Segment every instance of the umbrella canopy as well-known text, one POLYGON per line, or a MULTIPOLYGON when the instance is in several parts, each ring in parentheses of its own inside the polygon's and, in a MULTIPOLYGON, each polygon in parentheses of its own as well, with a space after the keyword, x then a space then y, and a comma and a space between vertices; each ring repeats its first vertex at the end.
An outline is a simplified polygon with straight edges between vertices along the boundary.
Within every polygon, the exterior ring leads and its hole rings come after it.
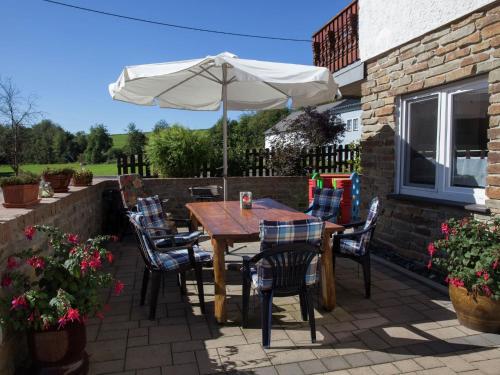
POLYGON ((168 108, 194 110, 217 110, 223 105, 223 128, 224 146, 223 155, 224 199, 227 200, 227 110, 260 110, 286 107, 290 99, 293 109, 332 101, 337 93, 338 87, 328 69, 320 67, 242 59, 231 53, 225 52, 218 55, 197 59, 174 62, 131 66, 124 69, 116 82, 109 85, 109 92, 113 99, 141 105, 168 108))

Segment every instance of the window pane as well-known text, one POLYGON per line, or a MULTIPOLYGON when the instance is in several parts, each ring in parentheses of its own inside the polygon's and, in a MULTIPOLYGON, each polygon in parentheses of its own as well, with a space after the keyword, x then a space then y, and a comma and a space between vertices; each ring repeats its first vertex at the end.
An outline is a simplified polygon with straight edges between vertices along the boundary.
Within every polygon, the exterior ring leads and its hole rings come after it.
POLYGON ((405 185, 422 185, 434 187, 435 183, 437 131, 438 109, 438 97, 432 97, 428 99, 408 103, 408 119, 406 156, 405 171, 405 185))
POLYGON ((352 120, 347 120, 346 132, 347 131, 351 131, 351 128, 352 120))
POLYGON ((358 119, 353 119, 353 130, 356 131, 358 130, 358 119))
POLYGON ((486 89, 483 90, 468 92, 453 95, 452 110, 452 178, 451 182, 453 186, 470 187, 485 187, 486 183, 487 165, 487 153, 488 105, 489 97, 486 89))

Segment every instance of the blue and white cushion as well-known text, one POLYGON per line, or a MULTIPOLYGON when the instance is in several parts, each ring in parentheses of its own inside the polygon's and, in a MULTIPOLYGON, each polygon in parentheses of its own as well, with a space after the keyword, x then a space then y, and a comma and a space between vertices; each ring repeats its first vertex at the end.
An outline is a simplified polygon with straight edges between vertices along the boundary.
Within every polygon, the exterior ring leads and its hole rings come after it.
POLYGON ((171 221, 167 220, 165 215, 163 211, 162 205, 158 195, 142 198, 137 198, 137 210, 143 215, 144 219, 145 227, 154 227, 165 228, 167 232, 163 231, 153 230, 148 230, 148 234, 155 236, 159 236, 167 234, 173 234, 176 232, 172 226, 171 221))
MULTIPOLYGON (((261 221, 260 226, 261 251, 270 249, 274 246, 296 243, 302 243, 320 246, 325 225, 323 221, 316 219, 304 219, 306 220, 284 221, 261 221)), ((273 285, 272 269, 270 264, 264 259, 257 264, 256 268, 251 271, 253 286, 261 290, 270 290, 273 285)), ((319 261, 318 257, 314 257, 310 264, 305 277, 305 281, 306 285, 312 285, 318 282, 319 278, 319 269, 318 265, 319 261)))
MULTIPOLYGON (((187 249, 183 249, 179 250, 176 250, 164 252, 156 252, 157 261, 161 268, 167 271, 178 269, 182 266, 190 263, 189 255, 187 249)), ((196 263, 203 262, 207 262, 212 259, 212 255, 197 245, 194 245, 193 248, 195 260, 196 263)))
POLYGON ((312 205, 311 215, 316 217, 322 219, 326 217, 332 216, 331 219, 327 219, 332 222, 336 222, 340 207, 343 191, 343 189, 315 188, 314 193, 314 197, 312 205))

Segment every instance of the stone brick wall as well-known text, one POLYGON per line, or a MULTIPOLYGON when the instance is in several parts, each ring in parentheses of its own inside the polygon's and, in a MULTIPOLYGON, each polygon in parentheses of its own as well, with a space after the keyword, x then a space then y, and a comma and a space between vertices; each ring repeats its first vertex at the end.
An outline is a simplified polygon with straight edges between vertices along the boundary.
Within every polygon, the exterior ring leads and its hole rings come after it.
MULTIPOLYGON (((229 177, 228 182, 229 200, 239 200, 239 191, 251 191, 255 199, 266 197, 274 199, 294 208, 301 210, 307 208, 308 200, 308 181, 306 177, 229 177)), ((218 185, 222 187, 223 183, 222 178, 168 178, 164 179, 146 179, 145 186, 152 194, 158 194, 162 199, 169 198, 167 209, 176 217, 187 217, 188 213, 185 207, 185 204, 192 201, 188 188, 194 186, 218 185)))
POLYGON ((387 194, 394 191, 395 161, 396 100, 398 96, 480 75, 488 75, 490 98, 489 113, 490 117, 488 171, 486 194, 486 204, 494 215, 500 213, 500 52, 500 7, 496 1, 496 5, 485 8, 427 34, 367 62, 367 78, 362 87, 363 132, 362 137, 362 165, 363 169, 362 196, 365 203, 373 196, 378 195, 382 200, 385 212, 378 225, 376 239, 387 247, 410 257, 422 257, 428 240, 438 235, 439 225, 444 219, 454 216, 462 217, 470 213, 462 209, 439 205, 387 199, 387 194))
MULTIPOLYGON (((113 181, 100 181, 89 187, 84 188, 76 187, 71 187, 70 193, 64 194, 56 194, 54 198, 43 199, 41 203, 33 209, 6 209, 0 206, 0 263, 2 271, 8 256, 30 246, 40 246, 44 241, 37 237, 31 242, 24 238, 23 229, 29 225, 42 224, 59 226, 64 231, 76 233, 82 238, 87 238, 102 232, 103 205, 102 198, 103 191, 111 187, 117 187, 117 183, 113 181)), ((15 334, 0 333, 0 374, 13 374, 16 361, 22 359, 25 354, 24 338, 15 334)))

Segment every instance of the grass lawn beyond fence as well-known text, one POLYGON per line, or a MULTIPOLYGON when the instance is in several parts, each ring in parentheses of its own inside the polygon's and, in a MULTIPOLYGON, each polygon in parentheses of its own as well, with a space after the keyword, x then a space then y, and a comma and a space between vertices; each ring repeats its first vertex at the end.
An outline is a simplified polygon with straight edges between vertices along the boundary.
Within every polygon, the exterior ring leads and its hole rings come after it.
MULTIPOLYGON (((79 163, 64 163, 60 164, 26 164, 21 166, 21 170, 39 174, 47 167, 54 168, 72 168, 78 170, 81 168, 79 163)), ((95 176, 112 176, 117 175, 117 168, 115 163, 103 164, 89 164, 84 166, 84 168, 92 171, 95 176)), ((9 175, 13 173, 12 167, 5 165, 0 165, 0 176, 4 176, 9 175)))

